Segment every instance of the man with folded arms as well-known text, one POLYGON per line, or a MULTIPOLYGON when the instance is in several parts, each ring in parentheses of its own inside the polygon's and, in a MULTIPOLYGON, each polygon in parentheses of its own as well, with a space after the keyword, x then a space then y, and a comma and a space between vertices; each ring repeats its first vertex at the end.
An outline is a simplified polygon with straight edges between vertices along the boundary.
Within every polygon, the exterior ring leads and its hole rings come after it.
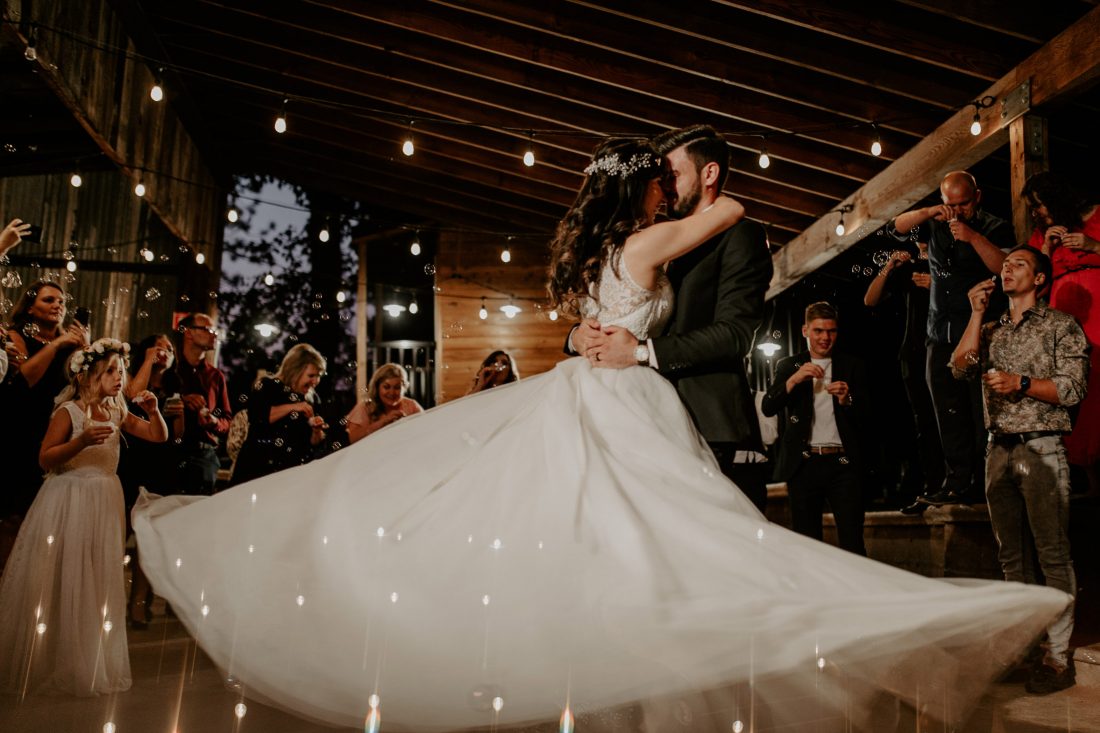
MULTIPOLYGON (((1068 409, 1085 396, 1089 363, 1086 337, 1072 316, 1052 309, 1037 297, 1051 282, 1050 258, 1028 246, 1013 248, 1001 268, 1002 289, 1010 304, 1001 319, 983 324, 984 315, 996 285, 993 277, 970 288, 971 318, 950 362, 954 374, 959 379, 982 377, 986 427, 990 432, 985 475, 985 491, 999 558, 1006 580, 1037 584, 1039 580, 1030 557, 1033 546, 1046 584, 1074 596, 1076 587, 1068 537, 1069 473, 1062 437, 1073 427, 1068 409)), ((1048 647, 1043 661, 1035 667, 1025 687, 1029 693, 1046 694, 1071 687, 1075 682, 1075 671, 1069 645, 1073 624, 1073 603, 1047 629, 1048 647)))

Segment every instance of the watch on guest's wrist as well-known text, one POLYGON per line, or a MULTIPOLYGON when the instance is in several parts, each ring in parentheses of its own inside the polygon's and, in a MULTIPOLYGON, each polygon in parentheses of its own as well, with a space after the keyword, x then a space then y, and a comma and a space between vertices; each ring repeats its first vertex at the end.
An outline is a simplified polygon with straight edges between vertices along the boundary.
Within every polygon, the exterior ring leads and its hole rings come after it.
POLYGON ((1031 378, 1026 375, 1020 375, 1019 390, 1019 394, 1026 394, 1029 390, 1031 386, 1031 378))
POLYGON ((643 366, 648 366, 650 357, 649 348, 647 343, 639 343, 635 348, 634 353, 634 357, 637 364, 643 366))

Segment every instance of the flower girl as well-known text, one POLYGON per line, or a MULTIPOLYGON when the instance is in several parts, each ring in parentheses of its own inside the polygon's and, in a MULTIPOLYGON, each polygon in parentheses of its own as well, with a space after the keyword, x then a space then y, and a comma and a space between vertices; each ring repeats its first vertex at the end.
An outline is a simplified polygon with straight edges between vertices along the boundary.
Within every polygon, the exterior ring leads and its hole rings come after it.
POLYGON ((102 338, 72 356, 69 363, 70 384, 56 399, 57 406, 40 449, 39 462, 48 474, 23 523, 0 585, 0 691, 10 693, 56 692, 89 695, 127 690, 131 681, 124 623, 126 615, 123 569, 124 499, 116 472, 119 455, 119 428, 151 442, 166 441, 167 429, 152 393, 145 391, 133 398, 151 416, 148 422, 127 412, 123 391, 129 347, 116 339, 102 338))

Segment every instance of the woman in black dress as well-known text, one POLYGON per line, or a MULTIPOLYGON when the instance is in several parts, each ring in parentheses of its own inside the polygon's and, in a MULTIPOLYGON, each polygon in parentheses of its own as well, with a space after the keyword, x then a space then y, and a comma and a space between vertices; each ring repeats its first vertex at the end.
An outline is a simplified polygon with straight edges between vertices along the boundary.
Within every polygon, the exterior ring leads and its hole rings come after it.
POLYGON ((314 458, 328 427, 320 416, 314 413, 315 389, 326 369, 326 360, 315 348, 307 344, 298 344, 288 352, 275 375, 262 377, 255 385, 248 399, 248 435, 241 449, 233 474, 233 483, 237 484, 281 470, 306 463, 314 458))

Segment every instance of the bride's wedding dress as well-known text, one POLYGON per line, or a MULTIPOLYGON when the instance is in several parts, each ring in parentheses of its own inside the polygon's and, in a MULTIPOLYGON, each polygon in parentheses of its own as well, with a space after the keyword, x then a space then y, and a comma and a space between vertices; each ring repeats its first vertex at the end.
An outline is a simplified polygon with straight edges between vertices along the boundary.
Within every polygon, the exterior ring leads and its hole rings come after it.
MULTIPOLYGON (((595 369, 577 357, 542 375, 455 401, 397 423, 326 459, 250 482, 209 498, 155 497, 136 508, 134 522, 146 574, 218 666, 244 686, 246 694, 325 722, 385 730, 431 731, 552 721, 553 729, 576 730, 745 731, 802 723, 817 731, 876 727, 872 714, 896 715, 898 698, 933 718, 953 720, 1026 646, 1069 599, 1054 589, 1001 582, 954 583, 918 576, 853 555, 770 524, 720 472, 669 383, 649 368, 595 369)), ((635 285, 624 268, 605 267, 591 315, 629 328, 641 338, 661 330, 673 298, 666 280, 653 292, 635 285)))

